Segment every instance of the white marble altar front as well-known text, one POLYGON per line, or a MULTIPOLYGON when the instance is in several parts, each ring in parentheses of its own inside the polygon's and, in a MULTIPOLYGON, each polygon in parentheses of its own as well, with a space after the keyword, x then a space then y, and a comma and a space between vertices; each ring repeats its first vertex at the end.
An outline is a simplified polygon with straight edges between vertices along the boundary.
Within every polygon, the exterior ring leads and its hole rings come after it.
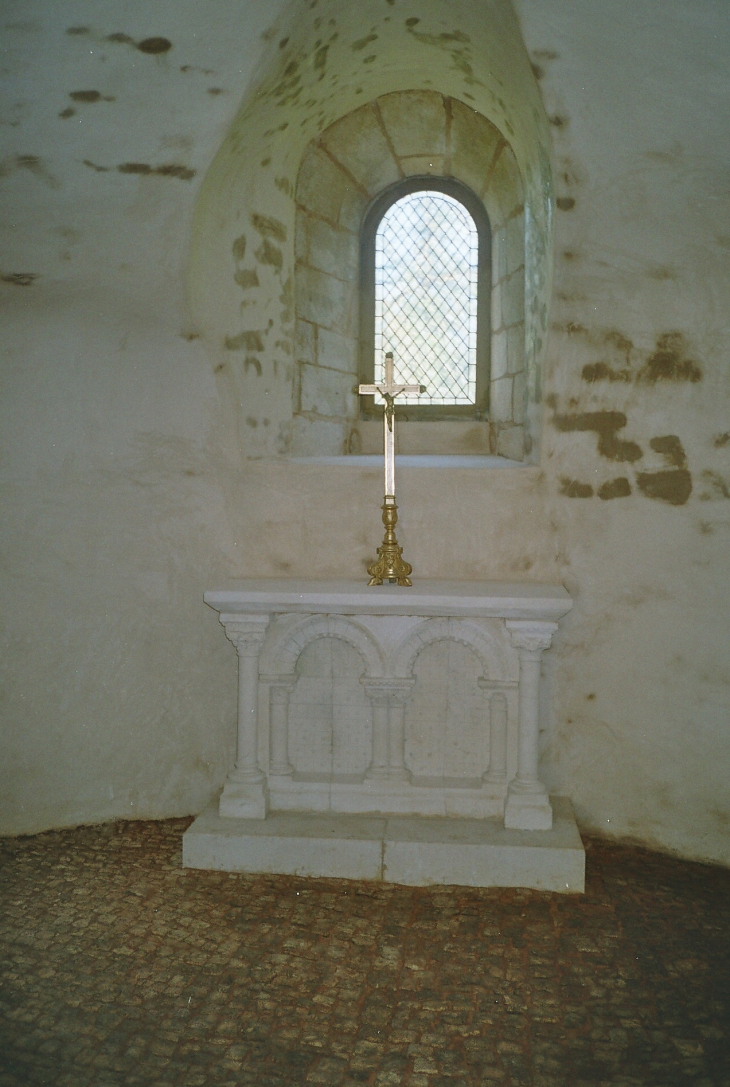
POLYGON ((559 890, 582 890, 584 856, 569 802, 562 799, 555 828, 553 805, 538 774, 540 659, 572 602, 563 586, 419 580, 412 588, 344 581, 250 580, 204 594, 237 650, 239 670, 237 756, 215 810, 206 811, 184 836, 184 863, 193 866, 389 879, 398 882, 541 886, 559 890))

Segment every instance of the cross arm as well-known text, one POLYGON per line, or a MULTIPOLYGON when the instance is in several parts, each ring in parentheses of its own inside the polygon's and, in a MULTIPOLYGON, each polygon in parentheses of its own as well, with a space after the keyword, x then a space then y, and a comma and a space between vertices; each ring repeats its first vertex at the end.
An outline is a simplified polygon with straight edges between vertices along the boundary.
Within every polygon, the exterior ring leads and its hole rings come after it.
POLYGON ((378 392, 381 396, 389 395, 394 397, 403 393, 410 395, 417 395, 427 392, 426 387, 421 385, 393 385, 389 386, 384 384, 380 385, 363 385, 358 386, 358 391, 360 395, 373 395, 378 392))

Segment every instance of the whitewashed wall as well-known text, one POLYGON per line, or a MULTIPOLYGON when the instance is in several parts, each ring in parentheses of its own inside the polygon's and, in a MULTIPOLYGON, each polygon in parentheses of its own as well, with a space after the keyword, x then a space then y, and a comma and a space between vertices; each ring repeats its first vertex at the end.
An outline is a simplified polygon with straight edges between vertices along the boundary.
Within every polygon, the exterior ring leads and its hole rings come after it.
MULTIPOLYGON (((242 402, 243 385, 222 376, 223 339, 241 328, 204 328, 200 315, 200 270, 210 275, 209 294, 232 291, 235 266, 193 261, 193 310, 186 304, 185 281, 200 186, 262 64, 284 35, 280 28, 262 38, 283 7, 275 2, 30 2, 2 7, 4 62, 13 81, 1 117, 2 301, 3 670, 1 828, 9 833, 124 816, 163 816, 198 811, 222 781, 233 741, 236 657, 201 598, 203 589, 240 574, 360 576, 378 541, 379 472, 327 469, 245 457, 247 416, 277 429, 279 416, 242 402), (171 48, 145 53, 139 43, 165 37, 171 48), (336 543, 323 553, 322 532, 336 543)), ((543 774, 555 790, 572 794, 582 826, 730 864, 728 612, 730 233, 726 143, 717 133, 727 109, 728 23, 723 0, 611 0, 517 0, 517 12, 552 127, 556 207, 551 315, 544 364, 531 410, 543 414, 539 464, 517 470, 400 472, 401 541, 418 574, 562 580, 577 600, 546 662, 543 774)), ((394 22, 415 16, 451 66, 470 64, 485 6, 421 1, 407 9, 398 0, 381 8, 394 22)), ((342 5, 347 32, 360 41, 375 26, 369 3, 342 5)), ((489 10, 516 50, 508 6, 494 3, 489 10)), ((255 211, 279 215, 281 191, 272 185, 255 211)), ((301 14, 314 45, 316 10, 301 14)))

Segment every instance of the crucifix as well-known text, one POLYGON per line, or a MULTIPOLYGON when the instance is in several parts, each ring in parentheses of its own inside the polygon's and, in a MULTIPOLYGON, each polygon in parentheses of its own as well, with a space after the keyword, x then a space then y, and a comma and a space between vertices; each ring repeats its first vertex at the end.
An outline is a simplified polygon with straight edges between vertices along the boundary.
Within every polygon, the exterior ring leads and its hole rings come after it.
POLYGON ((385 380, 383 384, 360 385, 358 390, 361 395, 373 395, 377 393, 384 399, 384 456, 385 490, 382 519, 385 529, 383 544, 377 549, 378 559, 367 568, 370 575, 369 586, 382 585, 384 581, 404 586, 411 586, 412 566, 402 558, 402 548, 398 545, 395 532, 397 520, 397 506, 395 500, 395 398, 402 394, 418 395, 427 391, 424 385, 395 385, 393 353, 388 351, 385 356, 385 380))

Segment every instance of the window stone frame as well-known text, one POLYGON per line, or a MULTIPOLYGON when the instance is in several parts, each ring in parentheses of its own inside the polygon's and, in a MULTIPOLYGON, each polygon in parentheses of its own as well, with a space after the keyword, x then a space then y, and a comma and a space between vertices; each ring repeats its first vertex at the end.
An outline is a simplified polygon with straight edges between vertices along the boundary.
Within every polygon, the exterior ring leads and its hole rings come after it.
POLYGON ((528 389, 525 346, 526 226, 522 176, 509 141, 484 114, 456 99, 431 90, 401 90, 384 94, 335 120, 307 145, 299 162, 296 185, 294 296, 296 337, 290 453, 295 456, 342 455, 376 451, 382 439, 378 422, 362 418, 357 386, 360 370, 360 279, 361 229, 367 209, 383 192, 407 178, 456 179, 472 191, 483 204, 491 226, 491 329, 488 419, 460 418, 405 421, 398 430, 401 453, 495 454, 521 462, 533 445, 527 409, 528 389))

